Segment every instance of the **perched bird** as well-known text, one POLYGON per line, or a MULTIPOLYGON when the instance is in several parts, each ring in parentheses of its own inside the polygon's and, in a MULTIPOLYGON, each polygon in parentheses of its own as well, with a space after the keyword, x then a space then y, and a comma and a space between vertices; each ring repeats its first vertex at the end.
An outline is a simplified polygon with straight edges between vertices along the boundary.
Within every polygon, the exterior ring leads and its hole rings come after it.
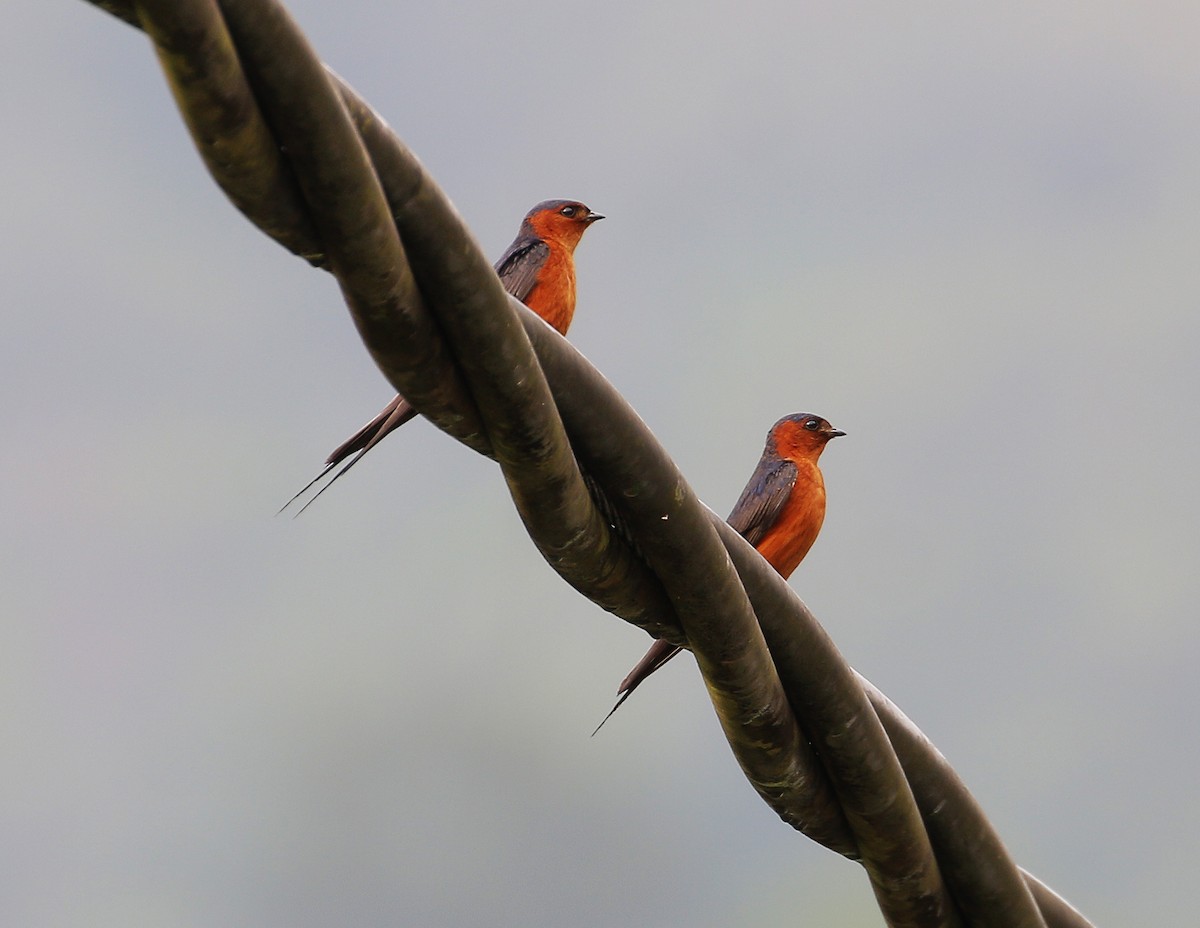
MULTIPOLYGON (((591 224, 605 218, 578 201, 557 199, 540 202, 526 214, 516 237, 493 267, 507 292, 524 303, 561 334, 565 335, 574 315, 576 300, 576 282, 573 253, 583 234, 591 224)), ((324 470, 286 504, 284 510, 341 462, 351 458, 303 508, 301 512, 388 434, 414 417, 417 411, 398 394, 381 412, 329 455, 324 470)))
MULTIPOLYGON (((813 414, 798 413, 782 417, 769 431, 761 459, 727 520, 728 524, 752 544, 774 569, 786 579, 796 569, 816 540, 824 520, 826 501, 824 483, 818 460, 829 440, 847 433, 836 429, 826 420, 813 414)), ((656 641, 622 682, 618 690, 619 699, 596 732, 643 681, 680 651, 679 647, 661 639, 656 641)))

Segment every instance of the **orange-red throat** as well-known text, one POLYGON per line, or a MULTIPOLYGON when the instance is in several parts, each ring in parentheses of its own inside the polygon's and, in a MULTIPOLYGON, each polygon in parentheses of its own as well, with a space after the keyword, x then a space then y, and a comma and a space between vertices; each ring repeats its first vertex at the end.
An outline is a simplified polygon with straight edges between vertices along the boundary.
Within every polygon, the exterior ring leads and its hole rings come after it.
POLYGON ((843 431, 835 429, 828 421, 817 416, 803 415, 787 417, 776 424, 772 431, 772 437, 776 452, 780 457, 798 464, 805 462, 815 463, 819 458, 826 445, 832 438, 845 435, 843 431))
POLYGON ((578 201, 545 201, 528 214, 526 221, 535 235, 553 247, 565 249, 568 254, 572 253, 586 230, 595 222, 605 218, 578 201))
POLYGON ((549 253, 538 273, 537 283, 525 298, 525 303, 561 334, 565 335, 573 318, 576 302, 576 281, 573 253, 585 231, 595 222, 605 218, 578 201, 549 201, 530 212, 526 219, 529 230, 549 247, 549 253))

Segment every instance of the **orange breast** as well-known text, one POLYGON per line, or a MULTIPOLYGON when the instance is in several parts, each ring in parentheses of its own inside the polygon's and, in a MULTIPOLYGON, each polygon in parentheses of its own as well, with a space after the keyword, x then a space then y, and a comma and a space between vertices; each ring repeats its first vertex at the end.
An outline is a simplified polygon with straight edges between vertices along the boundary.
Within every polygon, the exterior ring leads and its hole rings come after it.
POLYGON ((757 550, 784 578, 788 578, 804 558, 814 543, 822 527, 825 511, 825 491, 820 469, 814 464, 806 466, 801 465, 795 486, 778 519, 757 546, 757 550))
POLYGON ((525 304, 560 333, 565 335, 573 318, 576 300, 576 292, 573 256, 555 243, 550 243, 550 253, 538 274, 538 280, 526 298, 525 304))

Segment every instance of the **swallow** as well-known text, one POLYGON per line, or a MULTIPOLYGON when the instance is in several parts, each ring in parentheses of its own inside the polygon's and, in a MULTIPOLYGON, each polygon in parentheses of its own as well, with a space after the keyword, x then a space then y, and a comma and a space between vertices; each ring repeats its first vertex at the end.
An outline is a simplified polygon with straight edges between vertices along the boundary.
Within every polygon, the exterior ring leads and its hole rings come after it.
MULTIPOLYGON (((751 544, 784 579, 789 578, 816 541, 824 520, 826 505, 826 491, 818 461, 829 440, 846 434, 818 415, 798 413, 782 417, 769 431, 764 450, 756 468, 726 522, 751 544)), ((618 701, 596 730, 602 726, 640 684, 679 652, 680 647, 659 638, 617 688, 618 701)))
MULTIPOLYGON (((562 335, 566 334, 574 315, 576 303, 576 281, 574 251, 585 231, 594 223, 604 218, 579 201, 556 199, 539 202, 524 217, 516 237, 493 267, 506 291, 526 305, 562 335)), ((417 411, 401 396, 397 394, 382 411, 330 454, 321 473, 282 507, 283 511, 342 462, 346 462, 296 515, 302 512, 387 435, 414 417, 417 411)))

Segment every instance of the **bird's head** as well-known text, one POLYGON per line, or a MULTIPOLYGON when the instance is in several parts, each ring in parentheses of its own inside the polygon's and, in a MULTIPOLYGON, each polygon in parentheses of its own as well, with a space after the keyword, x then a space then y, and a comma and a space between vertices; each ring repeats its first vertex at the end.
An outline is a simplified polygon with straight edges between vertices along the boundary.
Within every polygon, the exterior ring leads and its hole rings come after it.
POLYGON ((525 223, 539 238, 557 241, 573 249, 589 226, 605 217, 591 210, 583 203, 572 200, 546 200, 534 206, 525 217, 525 223))
POLYGON ((845 432, 834 428, 826 419, 812 413, 795 413, 782 418, 772 427, 768 441, 768 449, 773 450, 781 457, 791 460, 817 460, 828 441, 836 437, 845 436, 845 432))

